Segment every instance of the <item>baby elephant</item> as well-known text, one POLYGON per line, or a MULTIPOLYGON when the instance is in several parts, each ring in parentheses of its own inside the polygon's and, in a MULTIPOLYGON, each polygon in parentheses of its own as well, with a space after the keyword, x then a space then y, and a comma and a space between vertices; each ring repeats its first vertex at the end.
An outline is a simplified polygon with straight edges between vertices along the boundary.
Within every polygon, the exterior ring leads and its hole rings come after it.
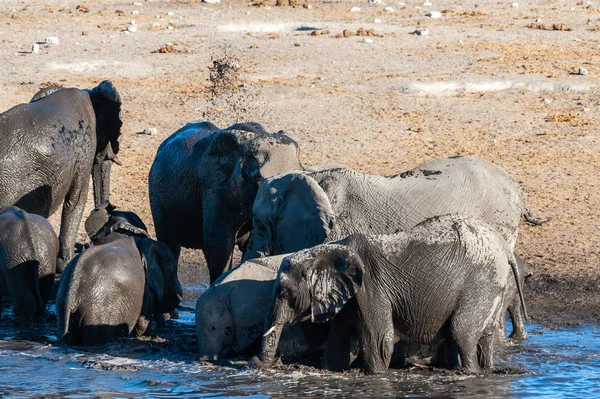
POLYGON ((133 330, 136 337, 144 334, 149 326, 151 315, 163 323, 162 314, 172 312, 182 300, 182 289, 177 276, 177 262, 166 244, 148 238, 132 237, 125 237, 100 245, 95 245, 81 253, 69 263, 62 275, 57 298, 58 337, 60 342, 73 345, 90 345, 103 344, 121 337, 127 337, 133 330))
MULTIPOLYGON (((428 219, 407 233, 385 236, 352 235, 336 243, 321 245, 295 253, 284 259, 277 277, 272 306, 266 323, 260 358, 252 361, 256 366, 272 366, 282 328, 286 325, 309 320, 319 323, 331 320, 327 345, 323 361, 324 367, 337 370, 349 367, 350 353, 355 353, 357 344, 367 374, 384 372, 388 369, 396 344, 400 347, 444 341, 448 342, 458 363, 457 349, 464 371, 475 373, 493 366, 494 329, 499 329, 503 314, 505 294, 509 279, 521 280, 511 248, 497 231, 477 219, 443 216, 428 219)), ((525 313, 521 287, 517 284, 522 306, 525 313)))
POLYGON ((85 223, 85 229, 87 234, 91 241, 91 245, 95 245, 104 244, 121 238, 133 236, 143 238, 150 238, 147 228, 138 215, 133 212, 127 211, 118 211, 116 206, 112 205, 109 201, 105 201, 92 210, 85 223))
POLYGON ((0 208, 0 304, 3 295, 9 297, 13 305, 20 322, 21 328, 27 328, 31 326, 35 316, 43 316, 52 288, 54 278, 59 245, 57 237, 50 223, 41 216, 27 213, 19 208, 12 206, 0 208))

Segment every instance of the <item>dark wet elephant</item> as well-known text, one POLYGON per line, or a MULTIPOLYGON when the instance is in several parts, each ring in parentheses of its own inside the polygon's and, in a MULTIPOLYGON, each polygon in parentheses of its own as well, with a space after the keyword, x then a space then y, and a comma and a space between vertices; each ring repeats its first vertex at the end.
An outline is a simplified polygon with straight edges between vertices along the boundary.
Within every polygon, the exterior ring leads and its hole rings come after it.
POLYGON ((150 238, 146 226, 136 213, 129 211, 121 211, 109 202, 107 201, 95 207, 90 213, 84 224, 86 232, 91 241, 90 245, 98 245, 107 243, 122 238, 129 237, 150 238))
POLYGON ((17 105, 0 115, 0 206, 16 205, 28 212, 48 217, 58 210, 59 206, 63 203, 59 240, 60 244, 57 267, 60 272, 66 263, 73 257, 75 242, 87 197, 90 175, 93 179, 94 199, 96 205, 109 199, 111 167, 119 150, 120 129, 122 124, 120 117, 121 97, 110 81, 104 81, 92 90, 81 90, 73 88, 46 88, 36 95, 31 103, 17 105))
MULTIPOLYGON (((352 353, 359 351, 366 373, 381 373, 387 370, 394 354, 395 345, 428 344, 440 339, 445 340, 458 352, 463 368, 468 372, 476 372, 493 367, 495 334, 504 316, 505 291, 510 279, 520 281, 518 268, 511 248, 496 230, 476 219, 443 216, 429 219, 415 227, 411 232, 388 236, 368 236, 356 234, 335 243, 321 245, 292 254, 283 260, 273 291, 273 302, 265 327, 260 359, 253 359, 253 365, 269 367, 273 362, 283 326, 309 320, 316 323, 331 322, 323 363, 325 368, 339 370, 350 367, 352 353)), ((525 313, 525 306, 519 284, 520 301, 525 313)))
POLYGON ((282 132, 270 135, 258 123, 239 123, 223 130, 208 122, 188 123, 164 141, 159 148, 149 175, 149 189, 150 201, 157 239, 168 244, 178 259, 181 247, 202 249, 205 255, 212 283, 226 270, 231 267, 232 254, 237 241, 238 246, 243 246, 250 227, 250 212, 259 185, 263 179, 284 171, 300 169, 297 143, 282 132))
POLYGON ((9 298, 13 305, 20 322, 22 328, 30 327, 35 317, 39 318, 44 315, 45 309, 51 293, 54 279, 58 249, 58 240, 56 234, 51 225, 46 219, 38 215, 28 213, 15 206, 0 208, 0 303, 3 296, 9 298))
POLYGON ((72 345, 86 345, 103 344, 128 335, 133 332, 137 337, 145 333, 153 315, 159 325, 164 324, 163 314, 173 311, 179 304, 182 298, 182 289, 177 276, 177 262, 166 244, 148 238, 132 237, 125 237, 99 245, 94 245, 77 256, 69 263, 62 275, 57 296, 58 337, 61 343, 72 345))

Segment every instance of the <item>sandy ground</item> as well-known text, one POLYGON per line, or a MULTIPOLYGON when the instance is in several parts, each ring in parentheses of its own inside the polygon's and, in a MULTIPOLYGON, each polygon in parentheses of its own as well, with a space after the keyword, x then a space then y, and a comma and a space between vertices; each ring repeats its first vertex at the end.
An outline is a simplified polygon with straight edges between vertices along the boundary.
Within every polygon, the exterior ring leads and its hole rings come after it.
MULTIPOLYGON (((122 167, 113 168, 112 201, 123 209, 136 211, 152 229, 146 178, 159 143, 183 124, 207 118, 223 127, 245 120, 261 122, 269 131, 285 130, 300 144, 304 166, 336 161, 366 173, 393 174, 434 158, 460 154, 478 156, 499 164, 523 184, 534 214, 554 219, 542 228, 522 224, 517 249, 535 273, 526 283, 531 319, 549 322, 597 321, 600 317, 599 143, 598 127, 600 68, 599 9, 585 1, 527 1, 514 8, 513 1, 433 1, 430 7, 419 1, 386 1, 381 5, 354 1, 315 1, 294 7, 229 0, 214 5, 191 1, 113 1, 63 0, 56 2, 0 0, 0 111, 27 100, 41 87, 53 84, 90 89, 105 78, 113 81, 123 97, 122 167), (240 86, 216 97, 211 94, 209 76, 211 61, 226 56, 237 60, 240 86), (41 45, 39 54, 30 53, 32 44, 55 35, 60 44, 41 45), (355 32, 361 27, 377 36, 336 37, 344 31, 355 32), (150 126, 159 131, 153 136, 137 134, 150 126), (428 36, 410 34, 418 29, 428 29, 428 36), (134 19, 136 32, 123 33, 134 19), (441 11, 441 19, 426 16, 431 11, 441 11), (154 52, 170 42, 169 53, 154 52), (590 73, 577 74, 582 67, 590 73)), ((207 278, 201 251, 184 251, 181 267, 182 282, 195 285, 207 278)), ((85 214, 92 209, 91 194, 85 214)), ((51 217, 56 226, 59 215, 51 217)))

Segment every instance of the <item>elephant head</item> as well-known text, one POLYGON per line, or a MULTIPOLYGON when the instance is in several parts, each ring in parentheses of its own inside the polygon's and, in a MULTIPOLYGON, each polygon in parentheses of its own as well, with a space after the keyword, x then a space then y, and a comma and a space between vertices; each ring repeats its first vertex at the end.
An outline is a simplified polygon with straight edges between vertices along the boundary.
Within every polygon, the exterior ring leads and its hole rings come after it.
POLYGON ((138 246, 146 274, 146 289, 153 300, 153 307, 152 311, 155 313, 168 313, 174 310, 179 304, 183 298, 183 291, 177 275, 177 262, 170 249, 166 244, 147 238, 143 238, 138 240, 138 246))
POLYGON ((200 356, 204 356, 216 361, 218 357, 223 355, 225 350, 230 347, 235 343, 235 325, 229 296, 224 293, 214 296, 207 290, 198 300, 196 306, 196 320, 197 342, 200 356))
POLYGON ((354 297, 362 286, 365 267, 358 253, 351 248, 341 244, 325 244, 298 252, 285 258, 279 271, 273 291, 273 302, 266 321, 261 349, 260 359, 264 365, 269 366, 273 363, 282 330, 285 325, 308 321, 315 323, 323 323, 332 319, 350 299, 354 297))
POLYGON ((300 169, 300 165, 298 161, 298 144, 283 132, 268 135, 258 123, 238 123, 213 135, 200 164, 200 176, 207 188, 217 193, 222 193, 226 203, 235 209, 239 209, 245 214, 249 214, 259 186, 262 180, 284 171, 300 169))
POLYGON ((252 210, 253 217, 252 224, 252 231, 243 260, 259 257, 293 252, 320 244, 325 242, 334 225, 335 217, 329 198, 325 192, 313 178, 301 172, 290 172, 264 180, 259 189, 252 210))
POLYGON ((94 110, 96 117, 96 127, 97 143, 92 172, 95 206, 99 205, 103 202, 109 200, 110 192, 110 177, 112 164, 116 163, 120 165, 117 155, 119 151, 119 141, 121 133, 122 122, 120 117, 121 109, 121 97, 114 86, 110 81, 105 80, 93 89, 88 91, 94 110))
MULTIPOLYGON (((88 236, 93 243, 99 240, 103 243, 107 242, 106 237, 112 233, 118 231, 127 235, 134 235, 140 237, 148 237, 147 228, 141 219, 134 212, 120 211, 116 210, 116 206, 112 205, 108 200, 93 208, 85 222, 85 229, 88 236)), ((118 235, 114 238, 122 237, 122 235, 118 235)))

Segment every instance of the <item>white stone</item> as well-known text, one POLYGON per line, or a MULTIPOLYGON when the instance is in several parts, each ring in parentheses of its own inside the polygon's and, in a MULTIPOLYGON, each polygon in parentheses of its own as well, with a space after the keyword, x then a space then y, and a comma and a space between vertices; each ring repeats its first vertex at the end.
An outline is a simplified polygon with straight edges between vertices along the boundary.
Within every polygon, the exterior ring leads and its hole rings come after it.
POLYGON ((168 26, 167 27, 168 30, 172 30, 175 28, 171 25, 170 25, 168 26))
POLYGON ((517 8, 515 7, 519 7, 519 3, 517 2, 515 2, 511 4, 511 6, 517 8))
POLYGON ((373 39, 368 38, 364 38, 363 37, 362 42, 367 43, 373 43, 373 39))
POLYGON ((382 23, 382 20, 378 18, 375 18, 374 21, 374 23, 382 23))
POLYGON ((160 19, 162 17, 160 15, 156 15, 155 17, 156 19, 160 19))
POLYGON ((366 3, 377 4, 382 4, 382 0, 366 0, 366 3))
POLYGON ((441 18, 442 15, 441 12, 437 11, 432 11, 427 14, 427 16, 428 16, 435 19, 437 18, 441 18))
POLYGON ((143 4, 140 2, 133 2, 132 5, 136 6, 140 6, 143 4))
POLYGON ((361 10, 361 8, 359 7, 352 7, 350 10, 350 12, 360 12, 361 10))
POLYGON ((590 111, 590 108, 583 108, 583 112, 587 113, 588 112, 590 111))
POLYGON ((131 33, 130 31, 126 30, 120 32, 122 33, 120 34, 125 35, 130 35, 131 33))
POLYGON ((543 21, 541 20, 543 19, 539 18, 538 19, 537 18, 535 22, 540 23, 543 21))
POLYGON ((220 3, 221 0, 201 0, 205 3, 212 4, 216 4, 220 3))
POLYGON ((139 11, 135 10, 131 11, 131 14, 134 15, 138 15, 139 13, 139 11))
POLYGON ((542 99, 542 102, 545 103, 549 104, 552 103, 552 100, 548 98, 546 98, 542 99))
POLYGON ((166 15, 170 16, 174 16, 174 12, 170 11, 166 13, 168 14, 166 15))
POLYGON ((580 75, 588 75, 588 70, 585 68, 579 68, 578 73, 580 75))
POLYGON ((158 131, 157 128, 151 127, 150 128, 146 128, 142 133, 142 134, 149 135, 153 135, 157 134, 158 131))
POLYGON ((428 36, 430 32, 429 31, 428 29, 418 29, 414 31, 414 34, 421 36, 428 36))
POLYGON ((40 48, 39 45, 40 44, 34 43, 32 46, 32 53, 39 53, 40 48))
POLYGON ((59 44, 59 39, 56 37, 53 36, 45 38, 45 43, 48 44, 59 44))
POLYGON ((131 25, 135 25, 136 23, 136 21, 134 20, 130 20, 129 23, 131 25))
POLYGON ((421 5, 426 6, 432 6, 432 3, 428 1, 426 1, 421 5))
POLYGON ((395 11, 393 7, 386 7, 384 10, 387 12, 393 12, 395 11))
POLYGON ((132 33, 136 32, 137 31, 137 27, 135 26, 130 26, 127 28, 127 32, 128 31, 132 33))

